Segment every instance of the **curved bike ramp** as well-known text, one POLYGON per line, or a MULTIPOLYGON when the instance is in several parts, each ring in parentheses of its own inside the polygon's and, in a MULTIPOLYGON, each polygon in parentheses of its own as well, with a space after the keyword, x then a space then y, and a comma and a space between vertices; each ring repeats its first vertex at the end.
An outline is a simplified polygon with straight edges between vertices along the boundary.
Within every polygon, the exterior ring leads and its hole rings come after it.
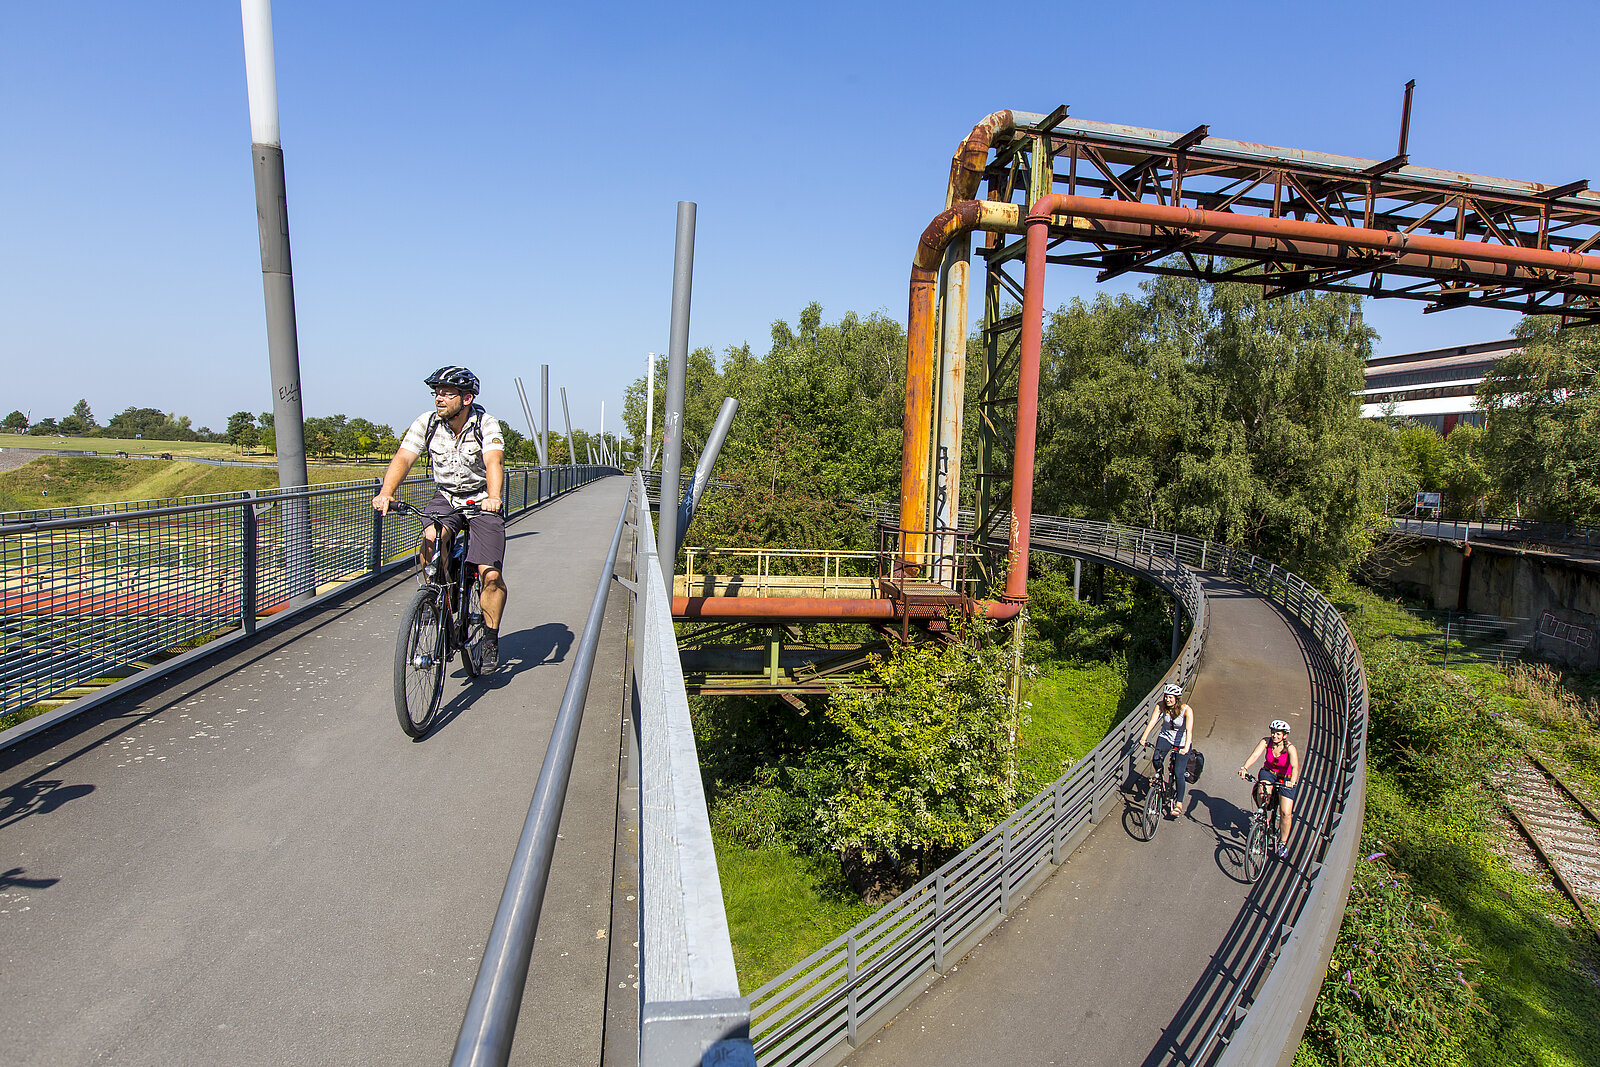
POLYGON ((1197 748, 1206 754, 1206 771, 1189 790, 1188 811, 1178 820, 1167 819, 1148 843, 1134 837, 1147 759, 1124 791, 1125 810, 1105 818, 1044 885, 978 946, 846 1061, 860 1067, 903 1067, 974 1063, 1108 1065, 1191 1063, 1206 1043, 1205 1023, 1232 994, 1274 902, 1304 879, 1311 827, 1329 803, 1338 737, 1338 674, 1318 643, 1273 603, 1239 583, 1206 575, 1211 627, 1199 673, 1187 699, 1196 711, 1197 748), (1241 856, 1250 814, 1249 786, 1236 773, 1271 718, 1288 719, 1302 754, 1303 778, 1288 862, 1271 861, 1260 882, 1245 882, 1241 856))
MULTIPOLYGON (((415 580, 405 576, 365 587, 288 628, 0 751, 0 1047, 6 1064, 387 1064, 448 1062, 554 722, 578 639, 629 483, 619 476, 564 495, 508 526, 509 608, 502 626, 500 671, 469 686, 457 662, 447 678, 440 724, 420 743, 403 736, 394 711, 390 680, 396 627, 415 580)), ((513 1056, 517 1063, 598 1064, 608 981, 607 975, 627 602, 610 598, 513 1056)))

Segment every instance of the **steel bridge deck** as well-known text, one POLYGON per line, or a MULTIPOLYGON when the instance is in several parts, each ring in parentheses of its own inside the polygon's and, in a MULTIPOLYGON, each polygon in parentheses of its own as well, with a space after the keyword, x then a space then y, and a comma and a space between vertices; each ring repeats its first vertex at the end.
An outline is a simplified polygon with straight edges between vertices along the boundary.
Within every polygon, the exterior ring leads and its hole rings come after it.
MULTIPOLYGON (((8 979, 0 1004, 0 1042, 7 1064, 376 1064, 447 1063, 515 847, 627 480, 612 477, 549 503, 508 527, 510 603, 502 632, 500 673, 468 691, 453 664, 442 726, 420 744, 401 735, 393 710, 390 675, 397 616, 413 586, 408 578, 380 582, 270 637, 0 752, 0 963, 8 979)), ((598 1065, 607 986, 635 978, 608 974, 627 599, 611 598, 512 1062, 598 1065)))

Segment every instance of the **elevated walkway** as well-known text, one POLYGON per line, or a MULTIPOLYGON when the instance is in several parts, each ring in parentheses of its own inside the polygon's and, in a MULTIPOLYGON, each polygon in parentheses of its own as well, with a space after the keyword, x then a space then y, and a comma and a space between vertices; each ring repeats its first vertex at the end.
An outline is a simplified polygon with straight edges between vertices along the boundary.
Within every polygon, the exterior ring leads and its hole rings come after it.
MULTIPOLYGON (((567 679, 570 662, 629 482, 620 476, 595 483, 522 516, 508 527, 508 608, 497 675, 466 688, 457 665, 447 680, 442 724, 421 743, 406 739, 395 720, 390 679, 396 625, 413 583, 405 577, 379 582, 246 647, 203 660, 142 693, 112 702, 0 752, 0 963, 8 979, 0 1005, 0 1044, 8 1064, 398 1064, 448 1062, 567 679)), ((607 991, 637 978, 608 974, 627 600, 614 596, 607 614, 512 1059, 518 1064, 599 1064, 607 991)))
POLYGON ((1200 671, 1188 697, 1196 712, 1197 748, 1207 756, 1205 773, 1189 790, 1188 811, 1144 843, 1132 836, 1143 774, 1123 794, 1126 807, 1103 820, 1048 881, 972 952, 846 1061, 862 1067, 972 1063, 1109 1065, 1189 1063, 1205 1039, 1204 1025, 1240 980, 1273 900, 1304 878, 1309 844, 1330 800, 1339 711, 1337 671, 1315 640, 1271 602, 1237 582, 1206 577, 1211 627, 1200 671), (1241 855, 1250 812, 1249 787, 1236 773, 1270 718, 1286 718, 1303 754, 1304 774, 1289 862, 1274 862, 1255 886, 1244 881, 1241 855))

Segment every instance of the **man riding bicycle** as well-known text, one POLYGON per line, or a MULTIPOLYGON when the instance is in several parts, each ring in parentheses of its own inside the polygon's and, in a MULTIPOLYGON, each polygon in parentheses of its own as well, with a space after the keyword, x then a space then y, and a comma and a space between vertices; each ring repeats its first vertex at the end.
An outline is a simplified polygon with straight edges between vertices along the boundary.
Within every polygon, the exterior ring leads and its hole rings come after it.
MULTIPOLYGON (((485 674, 498 666, 498 631, 508 591, 502 576, 505 539, 501 494, 504 483, 504 438, 499 421, 475 402, 480 380, 465 366, 444 366, 424 380, 434 393, 434 412, 421 414, 409 427, 387 469, 372 507, 386 514, 397 489, 424 450, 430 455, 436 492, 423 514, 443 519, 449 537, 466 525, 469 530, 468 562, 478 566, 480 598, 486 632, 482 648, 482 669, 485 674), (478 509, 468 520, 460 512, 466 506, 478 509)), ((434 528, 428 527, 422 547, 422 562, 432 559, 434 528)))

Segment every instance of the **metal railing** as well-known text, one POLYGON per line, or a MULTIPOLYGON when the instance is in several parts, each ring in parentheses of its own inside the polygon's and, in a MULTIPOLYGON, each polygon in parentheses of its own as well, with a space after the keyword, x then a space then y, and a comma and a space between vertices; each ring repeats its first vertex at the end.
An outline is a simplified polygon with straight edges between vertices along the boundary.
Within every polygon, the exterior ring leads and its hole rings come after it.
POLYGON ((1188 1061, 1236 1064, 1275 1061, 1298 1042, 1336 938, 1358 846, 1363 801, 1367 690, 1360 654, 1336 609, 1298 576, 1253 555, 1211 542, 1115 524, 1036 515, 1031 528, 1043 551, 1066 550, 1140 571, 1174 593, 1194 624, 1176 661, 1153 690, 1082 760, 989 833, 877 913, 751 994, 751 1033, 762 1065, 835 1065, 982 939, 1088 835, 1133 769, 1134 741, 1162 685, 1174 680, 1187 687, 1197 669, 1209 623, 1204 593, 1193 571, 1208 571, 1245 583, 1301 620, 1329 655, 1340 676, 1332 789, 1312 850, 1309 878, 1273 895, 1226 993, 1206 1005, 1205 1017, 1188 1020, 1203 1032, 1196 1055, 1188 1061), (1246 1011, 1246 1005, 1265 1005, 1265 1011, 1246 1011))
MULTIPOLYGON (((749 1032, 750 1002, 740 995, 671 611, 671 602, 657 555, 656 538, 647 505, 639 507, 633 557, 632 678, 633 707, 639 747, 640 851, 640 967, 639 1063, 648 1067, 671 1064, 754 1065, 749 1032)), ((643 480, 636 473, 634 490, 641 501, 647 500, 643 480)))
POLYGON ((626 519, 635 497, 631 494, 624 502, 581 636, 528 812, 465 1013, 452 1060, 452 1067, 501 1067, 508 1062, 519 1017, 530 960, 556 842, 610 588, 626 519))
POLYGON ((1535 543, 1556 546, 1571 546, 1591 549, 1600 548, 1600 527, 1535 521, 1511 518, 1473 520, 1429 519, 1407 516, 1390 518, 1393 528, 1401 532, 1458 540, 1494 540, 1535 543))
MULTIPOLYGON (((107 506, 28 513, 24 520, 0 524, 0 715, 52 699, 71 698, 84 682, 137 675, 149 678, 149 660, 210 642, 246 636, 294 608, 356 580, 405 564, 414 550, 421 522, 415 518, 379 516, 370 506, 376 482, 238 494, 158 507, 107 506), (286 514, 303 513, 310 529, 309 551, 296 553, 286 531, 286 514)), ((508 517, 596 478, 619 472, 603 467, 550 467, 508 470, 504 498, 508 517)), ((0 734, 6 744, 84 708, 80 701, 0 734)), ((419 505, 433 493, 432 482, 413 478, 400 489, 401 497, 419 505)))

